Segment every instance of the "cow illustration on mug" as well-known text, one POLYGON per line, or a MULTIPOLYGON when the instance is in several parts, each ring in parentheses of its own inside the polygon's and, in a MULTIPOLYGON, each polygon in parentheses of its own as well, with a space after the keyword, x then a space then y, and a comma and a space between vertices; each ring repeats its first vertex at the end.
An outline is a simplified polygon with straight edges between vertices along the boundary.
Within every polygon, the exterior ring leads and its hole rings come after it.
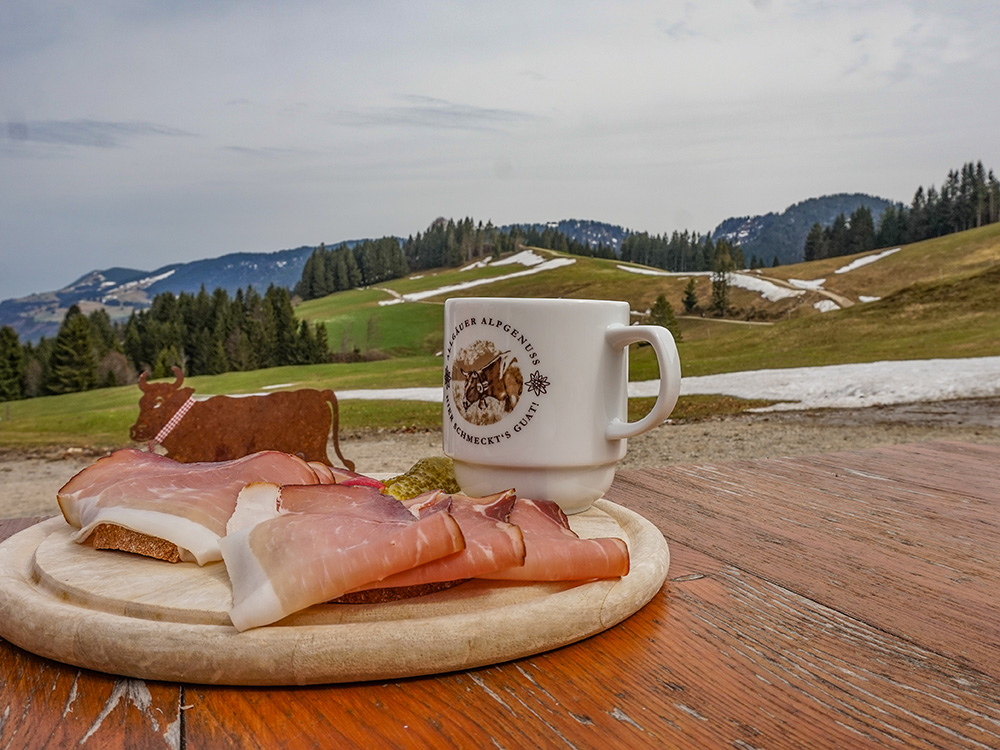
POLYGON ((511 356, 510 351, 500 351, 489 341, 477 341, 457 353, 451 381, 455 403, 462 417, 472 424, 487 425, 496 423, 515 408, 523 391, 523 376, 516 357, 511 356))

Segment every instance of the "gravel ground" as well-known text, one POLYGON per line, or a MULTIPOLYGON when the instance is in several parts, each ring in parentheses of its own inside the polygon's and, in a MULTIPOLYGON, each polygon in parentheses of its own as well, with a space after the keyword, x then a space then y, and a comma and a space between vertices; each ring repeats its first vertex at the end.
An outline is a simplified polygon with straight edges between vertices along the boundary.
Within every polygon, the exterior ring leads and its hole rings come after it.
MULTIPOLYGON (((850 409, 769 412, 699 421, 668 423, 630 441, 628 453, 619 468, 640 468, 680 463, 709 463, 858 449, 880 445, 943 440, 1000 444, 1000 398, 979 398, 850 409)), ((0 454, 0 518, 57 514, 56 492, 68 479, 97 458, 79 453, 28 455, 11 452, 0 454)), ((396 434, 388 433, 343 439, 341 447, 344 455, 356 462, 358 470, 365 473, 402 472, 420 458, 441 454, 440 434, 396 434)))

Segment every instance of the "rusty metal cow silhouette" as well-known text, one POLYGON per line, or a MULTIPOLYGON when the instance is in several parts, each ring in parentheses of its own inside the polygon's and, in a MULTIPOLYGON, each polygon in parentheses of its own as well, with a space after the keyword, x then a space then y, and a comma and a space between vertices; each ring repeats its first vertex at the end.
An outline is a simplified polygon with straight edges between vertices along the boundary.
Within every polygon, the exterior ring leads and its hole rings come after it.
POLYGON ((148 372, 141 373, 138 383, 141 392, 139 417, 130 430, 132 440, 162 445, 169 457, 180 462, 219 461, 234 459, 263 450, 276 450, 297 455, 308 461, 330 462, 327 453, 328 436, 332 435, 335 452, 347 469, 354 471, 354 463, 344 458, 339 447, 338 433, 339 427, 338 403, 333 390, 304 389, 293 391, 281 391, 261 396, 214 396, 197 402, 193 399, 194 388, 182 388, 183 372, 174 366, 175 381, 171 383, 148 383, 148 372))

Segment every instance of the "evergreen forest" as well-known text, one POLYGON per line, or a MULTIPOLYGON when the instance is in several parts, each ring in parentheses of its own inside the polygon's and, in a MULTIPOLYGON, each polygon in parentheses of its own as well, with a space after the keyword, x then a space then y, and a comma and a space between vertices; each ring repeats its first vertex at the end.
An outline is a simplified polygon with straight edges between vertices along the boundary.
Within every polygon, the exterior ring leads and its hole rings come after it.
POLYGON ((806 261, 852 254, 930 239, 1000 221, 1000 185, 992 169, 987 171, 981 162, 964 164, 960 170, 950 170, 940 189, 932 185, 928 188, 918 187, 910 205, 897 204, 888 206, 882 214, 876 227, 870 210, 862 205, 848 216, 840 213, 830 226, 813 225, 806 238, 802 257, 806 261))
POLYGON ((314 364, 333 360, 322 324, 312 326, 296 318, 288 289, 271 285, 263 296, 252 288, 238 290, 233 298, 221 287, 210 294, 203 288, 198 294, 166 292, 155 297, 150 308, 133 314, 125 323, 114 323, 102 308, 85 315, 77 305, 69 307, 56 337, 21 346, 15 331, 8 326, 0 328, 0 401, 89 390, 135 382, 138 372, 149 370, 153 378, 170 376, 172 365, 180 366, 188 376, 293 364, 314 364))
POLYGON ((346 243, 330 250, 321 244, 306 261, 300 281, 294 287, 294 294, 304 300, 319 298, 335 292, 372 285, 417 271, 445 267, 455 267, 487 257, 498 258, 523 246, 543 248, 584 256, 615 257, 613 249, 605 245, 592 246, 575 240, 551 227, 515 226, 501 230, 489 222, 485 224, 467 218, 459 220, 438 218, 424 231, 410 236, 401 242, 393 237, 364 241, 349 247, 346 243))

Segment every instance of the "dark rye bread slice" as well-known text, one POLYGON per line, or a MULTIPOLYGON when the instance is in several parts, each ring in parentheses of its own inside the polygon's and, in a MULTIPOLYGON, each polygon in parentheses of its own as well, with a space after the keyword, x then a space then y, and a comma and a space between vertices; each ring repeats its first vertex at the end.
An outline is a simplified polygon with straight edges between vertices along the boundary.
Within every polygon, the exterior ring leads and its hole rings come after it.
MULTIPOLYGON (((176 564, 181 561, 177 546, 165 540, 112 524, 103 523, 96 526, 84 543, 97 549, 121 551, 153 558, 176 564)), ((451 588, 465 581, 457 580, 408 586, 385 588, 378 588, 346 594, 329 602, 341 604, 366 604, 383 603, 422 596, 451 588)))
POLYGON ((446 590, 465 582, 470 579, 459 579, 461 580, 448 581, 396 587, 377 588, 348 593, 327 603, 342 604, 363 604, 382 603, 423 596, 440 591, 446 590))
POLYGON ((178 546, 165 540, 128 529, 114 524, 103 523, 97 525, 84 543, 98 549, 117 550, 154 558, 173 563, 181 562, 178 546))

